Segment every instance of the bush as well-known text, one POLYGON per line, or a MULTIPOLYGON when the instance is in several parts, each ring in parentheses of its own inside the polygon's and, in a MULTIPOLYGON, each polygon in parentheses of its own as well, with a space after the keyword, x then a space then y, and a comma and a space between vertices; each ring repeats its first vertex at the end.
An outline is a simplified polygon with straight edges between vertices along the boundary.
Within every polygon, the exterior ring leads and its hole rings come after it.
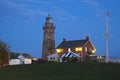
POLYGON ((57 61, 53 59, 48 62, 52 63, 57 62, 57 61))

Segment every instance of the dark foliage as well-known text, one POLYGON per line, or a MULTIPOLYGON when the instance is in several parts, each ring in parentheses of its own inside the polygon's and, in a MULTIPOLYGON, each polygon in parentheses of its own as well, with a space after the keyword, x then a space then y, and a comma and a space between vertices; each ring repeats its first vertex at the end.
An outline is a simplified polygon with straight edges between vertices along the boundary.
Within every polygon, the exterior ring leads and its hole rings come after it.
POLYGON ((6 45, 8 44, 0 40, 0 66, 7 65, 8 65, 9 61, 9 50, 10 52, 9 47, 10 46, 6 45))

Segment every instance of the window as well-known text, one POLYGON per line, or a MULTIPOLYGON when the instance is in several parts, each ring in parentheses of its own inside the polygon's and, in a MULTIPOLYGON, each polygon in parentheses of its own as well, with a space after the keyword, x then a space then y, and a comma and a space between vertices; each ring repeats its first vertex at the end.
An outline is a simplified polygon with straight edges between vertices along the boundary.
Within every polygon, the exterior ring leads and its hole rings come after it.
POLYGON ((78 47, 77 49, 76 47, 76 51, 82 51, 82 47, 78 47))
POLYGON ((89 51, 87 49, 89 48, 85 47, 85 52, 89 51))
POLYGON ((63 52, 63 49, 56 49, 57 51, 57 53, 59 53, 63 52))

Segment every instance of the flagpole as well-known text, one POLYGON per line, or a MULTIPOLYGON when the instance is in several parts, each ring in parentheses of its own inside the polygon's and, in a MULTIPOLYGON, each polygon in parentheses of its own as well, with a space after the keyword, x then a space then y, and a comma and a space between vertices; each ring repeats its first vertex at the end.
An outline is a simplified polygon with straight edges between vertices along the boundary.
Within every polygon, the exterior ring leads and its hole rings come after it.
POLYGON ((107 64, 109 60, 108 55, 108 19, 109 13, 107 11, 106 16, 106 62, 107 64))

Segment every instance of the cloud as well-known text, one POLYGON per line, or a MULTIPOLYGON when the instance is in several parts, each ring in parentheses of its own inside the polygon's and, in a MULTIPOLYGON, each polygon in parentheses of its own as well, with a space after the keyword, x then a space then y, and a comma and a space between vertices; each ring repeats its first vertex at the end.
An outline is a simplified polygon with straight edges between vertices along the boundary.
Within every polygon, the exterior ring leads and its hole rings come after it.
POLYGON ((43 4, 53 4, 50 2, 37 0, 35 1, 36 0, 31 0, 32 2, 36 3, 40 4, 38 3, 43 4))
POLYGON ((77 16, 76 16, 72 14, 67 10, 64 8, 57 6, 53 6, 52 9, 53 13, 56 13, 54 14, 58 20, 66 21, 67 20, 77 20, 77 16))
POLYGON ((7 1, 2 1, 3 7, 6 9, 13 10, 13 12, 19 15, 23 16, 27 16, 31 17, 29 16, 34 17, 37 15, 44 15, 48 14, 47 10, 46 12, 44 7, 40 7, 43 5, 47 4, 47 5, 51 3, 49 2, 48 2, 40 0, 41 1, 37 0, 17 0, 19 1, 11 0, 12 1, 6 0, 7 1), (36 4, 42 4, 39 6, 35 5, 36 4))
POLYGON ((97 5, 99 5, 99 3, 95 0, 83 0, 84 3, 96 6, 97 5))
MULTIPOLYGON (((48 5, 53 4, 49 1, 50 2, 43 0, 22 0, 23 3, 24 2, 35 4, 43 4, 48 5)), ((20 0, 20 1, 21 1, 21 0, 20 0)))
POLYGON ((5 0, 7 1, 2 0, 1 3, 1 4, 3 8, 12 9, 17 9, 15 8, 26 6, 23 4, 19 4, 12 1, 5 0))
MULTIPOLYGON (((49 5, 51 5, 51 2, 44 1, 40 0, 39 1, 37 0, 2 0, 0 4, 0 8, 2 8, 2 11, 4 8, 4 12, 3 10, 2 13, 2 17, 8 17, 8 19, 11 19, 11 16, 13 16, 13 20, 15 18, 14 15, 22 18, 22 22, 26 24, 32 23, 36 23, 38 19, 38 17, 42 18, 40 17, 48 15, 48 10, 47 12, 46 7, 43 6, 46 5, 44 6, 49 5)), ((20 18, 19 20, 21 20, 20 18)))
MULTIPOLYGON (((16 0, 18 1, 14 0, 7 0, 5 1, 3 0, 4 5, 2 5, 8 9, 12 10, 15 14, 26 17, 29 19, 32 18, 30 19, 40 16, 46 16, 50 13, 54 13, 52 14, 57 16, 54 17, 57 18, 57 19, 65 21, 69 19, 72 20, 76 20, 77 18, 78 17, 72 14, 67 10, 60 6, 56 4, 57 3, 53 1, 55 0, 49 0, 51 1, 47 0, 48 1, 42 0, 16 0)), ((61 0, 63 1, 65 0, 61 0)))
POLYGON ((92 8, 93 10, 94 8, 93 14, 98 20, 103 21, 104 19, 105 10, 106 9, 102 8, 101 2, 100 4, 99 0, 82 0, 82 3, 90 5, 92 8))
POLYGON ((77 16, 75 16, 67 12, 58 12, 60 13, 55 13, 57 14, 57 18, 60 20, 66 21, 67 20, 77 20, 77 16))

